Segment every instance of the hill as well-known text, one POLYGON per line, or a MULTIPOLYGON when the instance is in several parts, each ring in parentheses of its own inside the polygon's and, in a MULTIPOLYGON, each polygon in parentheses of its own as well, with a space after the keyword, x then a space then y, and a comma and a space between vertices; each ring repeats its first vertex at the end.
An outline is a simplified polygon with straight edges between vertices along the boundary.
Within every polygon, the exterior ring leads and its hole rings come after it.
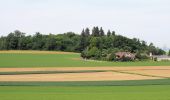
POLYGON ((115 52, 121 51, 125 52, 129 52, 137 54, 138 59, 145 59, 149 53, 153 53, 155 55, 159 55, 166 54, 164 53, 166 52, 159 48, 155 47, 152 43, 148 45, 145 41, 142 41, 136 38, 131 39, 121 35, 117 35, 114 31, 107 30, 109 31, 106 34, 102 28, 94 27, 90 33, 90 28, 83 29, 83 30, 80 35, 73 32, 68 32, 63 34, 53 35, 55 34, 44 35, 38 32, 36 34, 32 35, 26 35, 26 33, 21 32, 17 30, 11 33, 4 37, 0 37, 0 50, 42 50, 59 51, 76 52, 80 53, 81 51, 82 55, 80 55, 84 58, 90 59, 105 60, 113 61, 115 57, 115 52))

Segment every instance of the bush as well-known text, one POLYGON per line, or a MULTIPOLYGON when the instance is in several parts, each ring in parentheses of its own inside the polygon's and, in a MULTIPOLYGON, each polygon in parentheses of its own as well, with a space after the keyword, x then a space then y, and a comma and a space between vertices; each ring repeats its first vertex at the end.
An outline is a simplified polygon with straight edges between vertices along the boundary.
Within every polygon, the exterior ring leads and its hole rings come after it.
POLYGON ((108 54, 107 59, 109 61, 115 61, 116 59, 116 57, 115 52, 110 53, 112 54, 108 54))
POLYGON ((133 59, 132 58, 123 56, 123 57, 119 60, 124 62, 129 61, 133 61, 133 59))
POLYGON ((146 60, 150 58, 146 55, 148 54, 142 54, 138 52, 136 55, 136 59, 141 60, 146 60))
POLYGON ((101 52, 98 48, 94 47, 90 49, 88 48, 87 48, 81 53, 81 57, 89 59, 89 58, 94 59, 100 59, 101 57, 101 52))

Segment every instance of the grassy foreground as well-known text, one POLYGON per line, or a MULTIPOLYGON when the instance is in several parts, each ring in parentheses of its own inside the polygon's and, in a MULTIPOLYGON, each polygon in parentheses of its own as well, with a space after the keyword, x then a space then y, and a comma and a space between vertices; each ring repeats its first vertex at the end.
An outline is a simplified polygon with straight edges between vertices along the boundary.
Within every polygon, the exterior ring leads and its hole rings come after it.
POLYGON ((80 59, 80 54, 14 54, 10 53, 6 54, 1 53, 0 56, 0 68, 19 68, 26 67, 24 68, 33 67, 92 67, 109 66, 170 66, 170 62, 154 62, 150 61, 142 62, 115 62, 97 61, 87 61, 80 59))
POLYGON ((89 87, 53 87, 55 86, 49 87, 31 87, 27 86, 15 87, 17 86, 11 87, 7 86, 3 87, 0 87, 0 94, 1 100, 169 100, 170 98, 169 94, 170 92, 170 85, 160 85, 156 86, 130 86, 132 87, 127 86, 107 87, 108 86, 100 87, 95 87, 97 86, 89 87))

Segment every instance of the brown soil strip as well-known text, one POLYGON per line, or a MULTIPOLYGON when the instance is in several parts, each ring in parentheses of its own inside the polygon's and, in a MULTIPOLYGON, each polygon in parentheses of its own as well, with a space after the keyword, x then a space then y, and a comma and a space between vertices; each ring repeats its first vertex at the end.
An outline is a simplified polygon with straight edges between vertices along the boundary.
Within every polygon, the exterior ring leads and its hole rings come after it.
POLYGON ((0 72, 14 72, 29 71, 81 71, 88 70, 86 71, 91 70, 89 71, 98 70, 107 71, 111 70, 110 71, 114 70, 119 71, 132 71, 145 70, 143 71, 148 70, 159 70, 157 71, 162 70, 170 70, 170 66, 159 66, 153 67, 155 66, 151 66, 139 67, 141 66, 137 67, 138 66, 134 67, 65 67, 49 68, 50 67, 42 68, 0 68, 0 72))
POLYGON ((25 82, 30 81, 55 81, 53 82, 58 81, 109 81, 109 80, 111 81, 116 80, 114 81, 119 80, 141 80, 156 79, 160 79, 162 78, 152 77, 137 75, 123 73, 111 72, 97 72, 95 73, 77 73, 61 74, 39 74, 33 75, 35 74, 29 75, 0 75, 0 81, 9 81, 7 82, 16 81, 27 81, 25 82))
POLYGON ((41 71, 86 71, 106 71, 104 72, 83 73, 69 73, 51 74, 38 74, 20 75, 0 75, 0 81, 100 81, 127 80, 143 80, 154 79, 158 79, 169 78, 170 76, 170 66, 163 67, 163 66, 156 67, 152 66, 154 67, 76 67, 58 68, 0 68, 0 72, 18 72, 41 71))

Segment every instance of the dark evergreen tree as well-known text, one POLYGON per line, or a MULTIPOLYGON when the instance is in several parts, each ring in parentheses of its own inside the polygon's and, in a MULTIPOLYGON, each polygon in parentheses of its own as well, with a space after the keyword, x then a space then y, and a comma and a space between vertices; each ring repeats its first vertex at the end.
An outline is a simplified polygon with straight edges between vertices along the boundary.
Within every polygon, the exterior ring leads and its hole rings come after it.
POLYGON ((115 31, 112 31, 112 35, 115 36, 115 31))
POLYGON ((99 28, 98 27, 94 27, 92 30, 92 36, 97 37, 101 36, 100 35, 99 32, 99 28))
POLYGON ((111 36, 111 31, 109 30, 108 29, 107 36, 111 36))
POLYGON ((89 31, 88 27, 84 32, 84 28, 82 31, 80 41, 79 47, 79 51, 83 51, 87 46, 89 41, 88 42, 89 31))
POLYGON ((86 28, 85 31, 86 36, 90 36, 90 29, 88 28, 86 28))
POLYGON ((81 36, 84 37, 86 36, 86 34, 84 30, 84 28, 81 33, 81 36))
POLYGON ((103 27, 101 27, 99 32, 100 36, 104 36, 105 34, 103 29, 101 28, 103 27))

